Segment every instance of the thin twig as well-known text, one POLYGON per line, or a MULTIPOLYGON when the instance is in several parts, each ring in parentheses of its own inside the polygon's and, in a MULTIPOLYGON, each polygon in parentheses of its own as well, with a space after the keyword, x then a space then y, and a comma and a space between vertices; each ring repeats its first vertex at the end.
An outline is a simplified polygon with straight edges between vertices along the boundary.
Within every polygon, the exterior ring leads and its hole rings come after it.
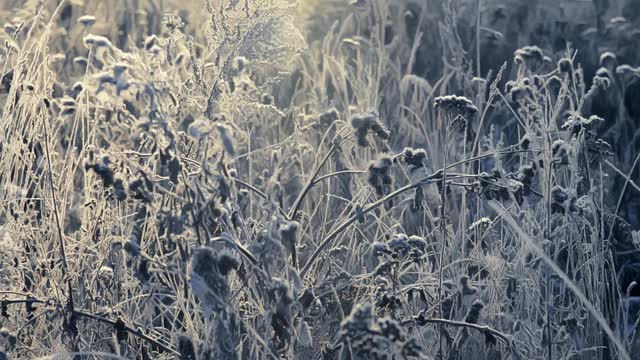
POLYGON ((49 185, 53 201, 54 217, 55 217, 57 233, 59 238, 59 248, 62 265, 62 272, 67 284, 68 290, 68 300, 67 305, 72 312, 74 310, 73 295, 73 291, 70 274, 68 272, 68 267, 63 234, 58 207, 58 203, 53 178, 53 172, 50 155, 49 146, 49 134, 46 121, 44 121, 48 117, 44 116, 43 121, 43 129, 45 141, 45 151, 48 167, 48 175, 49 185))
POLYGON ((120 324, 117 320, 113 320, 96 315, 85 311, 79 310, 74 310, 73 313, 81 317, 82 317, 98 321, 115 327, 116 325, 121 326, 124 330, 133 335, 146 341, 152 345, 156 346, 166 352, 170 353, 174 355, 180 355, 177 351, 168 346, 163 344, 156 340, 143 333, 139 330, 131 327, 125 324, 120 324))

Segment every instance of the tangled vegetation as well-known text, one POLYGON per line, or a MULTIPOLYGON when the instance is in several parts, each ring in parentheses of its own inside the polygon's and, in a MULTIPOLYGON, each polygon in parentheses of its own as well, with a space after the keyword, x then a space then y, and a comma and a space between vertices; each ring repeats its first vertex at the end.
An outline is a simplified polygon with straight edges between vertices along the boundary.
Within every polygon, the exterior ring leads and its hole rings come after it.
POLYGON ((640 189, 640 10, 636 1, 380 0, 5 0, 0 3, 0 107, 0 359, 397 359, 639 359, 640 295, 640 189))

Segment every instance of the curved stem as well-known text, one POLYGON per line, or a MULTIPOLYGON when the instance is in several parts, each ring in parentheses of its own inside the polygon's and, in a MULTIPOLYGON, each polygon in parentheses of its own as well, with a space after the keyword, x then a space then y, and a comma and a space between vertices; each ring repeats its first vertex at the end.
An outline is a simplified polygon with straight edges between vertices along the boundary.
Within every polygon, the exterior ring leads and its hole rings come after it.
POLYGON ((318 165, 309 180, 307 184, 300 193, 296 199, 287 217, 289 220, 293 220, 296 216, 299 210, 303 200, 306 195, 311 189, 315 183, 315 179, 324 165, 335 151, 337 146, 334 143, 325 156, 318 165))

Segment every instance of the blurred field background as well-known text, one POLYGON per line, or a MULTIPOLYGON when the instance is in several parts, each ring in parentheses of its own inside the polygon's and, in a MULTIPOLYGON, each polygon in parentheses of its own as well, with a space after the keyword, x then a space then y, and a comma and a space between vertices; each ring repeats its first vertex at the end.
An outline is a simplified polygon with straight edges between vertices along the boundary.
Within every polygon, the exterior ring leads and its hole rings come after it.
POLYGON ((639 359, 640 253, 640 1, 636 0, 195 0, 0 1, 0 359, 103 359, 639 359))

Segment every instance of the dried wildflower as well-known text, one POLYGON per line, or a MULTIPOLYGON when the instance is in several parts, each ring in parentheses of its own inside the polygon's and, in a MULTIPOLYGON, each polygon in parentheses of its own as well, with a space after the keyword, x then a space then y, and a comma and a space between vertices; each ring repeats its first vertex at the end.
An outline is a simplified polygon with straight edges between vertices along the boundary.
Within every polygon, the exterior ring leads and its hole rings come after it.
POLYGON ((122 179, 116 179, 113 184, 114 192, 114 196, 116 200, 120 201, 124 201, 127 197, 127 193, 125 189, 124 184, 122 179))
POLYGON ((408 237, 403 234, 394 234, 388 244, 388 245, 392 252, 392 256, 395 258, 404 258, 408 254, 412 247, 408 243, 408 237))
POLYGON ((564 212, 565 207, 565 203, 569 198, 569 194, 566 189, 565 189, 557 185, 552 188, 551 192, 552 208, 555 212, 564 212))
POLYGON ((640 68, 635 68, 627 64, 625 64, 617 66, 615 71, 617 75, 630 74, 640 74, 640 68))
POLYGON ((554 141, 552 145, 552 149, 553 163, 559 165, 569 165, 569 147, 564 140, 558 140, 554 141))
POLYGON ((530 165, 522 165, 518 171, 516 175, 516 180, 520 182, 524 185, 523 190, 523 195, 528 196, 531 191, 531 187, 536 171, 536 167, 534 163, 530 165))
POLYGON ((177 350, 180 355, 180 360, 197 360, 195 348, 192 339, 184 335, 179 335, 177 343, 177 350))
POLYGON ((86 67, 88 64, 88 58, 80 56, 76 56, 78 57, 74 57, 72 61, 76 64, 81 67, 86 67))
POLYGON ((71 116, 75 114, 76 110, 74 107, 65 107, 60 111, 60 115, 63 116, 71 116))
POLYGON ((153 48, 152 47, 158 44, 158 39, 156 35, 154 34, 151 35, 145 38, 143 45, 145 50, 149 51, 153 48))
POLYGON ((419 358, 426 358, 426 353, 425 348, 419 344, 418 340, 414 337, 410 337, 407 341, 403 343, 400 351, 403 358, 410 358, 414 357, 419 358))
POLYGON ((99 163, 91 164, 85 164, 85 170, 92 169, 102 180, 105 188, 113 185, 114 181, 114 171, 110 168, 111 162, 108 156, 103 156, 99 163))
POLYGON ((78 95, 83 91, 84 87, 83 83, 81 82, 77 82, 75 83, 74 83, 69 92, 69 96, 76 100, 78 99, 78 95))
POLYGON ((112 48, 113 46, 109 39, 103 36, 96 35, 92 34, 88 34, 90 35, 86 35, 83 39, 83 44, 84 42, 85 46, 89 48, 93 47, 98 48, 112 48))
POLYGON ((195 249, 191 258, 191 287, 194 294, 200 301, 207 312, 212 311, 221 311, 226 305, 226 300, 230 292, 228 281, 226 277, 231 270, 238 268, 239 262, 234 256, 227 252, 223 252, 219 254, 215 253, 213 249, 208 247, 200 247, 195 249))
POLYGON ((568 121, 563 124, 562 127, 563 128, 571 131, 572 135, 578 135, 584 130, 588 137, 592 137, 596 135, 597 130, 605 121, 604 119, 596 115, 593 115, 588 118, 585 118, 576 113, 569 117, 568 121))
POLYGON ((508 94, 510 100, 514 102, 517 102, 526 98, 526 96, 530 93, 530 89, 526 86, 517 84, 511 88, 508 94))
POLYGON ((587 148, 594 156, 595 154, 594 161, 603 157, 609 157, 614 155, 613 150, 610 144, 604 140, 600 139, 592 140, 590 139, 587 143, 587 148))
POLYGON ((389 157, 383 157, 375 161, 371 162, 368 168, 368 181, 371 186, 375 189, 376 193, 380 196, 384 196, 387 191, 392 183, 393 180, 389 173, 391 167, 394 161, 389 157))
POLYGON ((275 347, 280 351, 284 351, 291 343, 291 326, 293 322, 293 310, 292 306, 294 302, 292 290, 288 283, 279 279, 276 279, 274 287, 272 291, 275 298, 275 308, 271 316, 271 324, 273 331, 273 339, 275 347))
POLYGON ((228 251, 224 250, 218 254, 218 261, 217 266, 222 275, 227 276, 232 270, 236 270, 239 268, 240 264, 239 260, 228 251))
POLYGON ((609 70, 605 68, 599 68, 596 72, 596 73, 593 79, 593 86, 595 87, 599 87, 604 90, 608 89, 610 87, 613 76, 609 70))
POLYGON ((128 256, 134 258, 132 257, 136 257, 140 255, 140 247, 138 243, 135 239, 127 239, 124 245, 124 249, 128 256))
POLYGON ((529 134, 525 134, 521 139, 518 145, 520 149, 524 150, 528 150, 530 147, 531 143, 531 139, 529 134))
POLYGON ((8 328, 4 327, 0 328, 0 337, 5 339, 7 342, 9 346, 7 347, 12 348, 17 344, 17 339, 18 339, 15 333, 11 332, 8 328))
POLYGON ((326 128, 333 124, 335 121, 339 119, 339 114, 337 110, 338 109, 332 108, 325 112, 321 113, 318 118, 319 122, 322 127, 326 128))
POLYGON ((280 232, 282 242, 284 246, 288 249, 295 249, 297 242, 296 236, 299 225, 296 221, 291 221, 281 226, 279 230, 280 232))
POLYGON ((434 104, 435 108, 439 110, 449 114, 453 119, 459 115, 466 116, 472 116, 476 114, 478 110, 469 99, 463 96, 449 95, 445 96, 435 97, 434 104))
POLYGON ((240 56, 238 56, 233 59, 231 63, 231 70, 233 71, 234 75, 238 75, 243 73, 246 69, 249 64, 250 64, 249 60, 244 57, 240 56))
POLYGON ((340 334, 342 337, 355 338, 363 333, 367 333, 373 328, 374 320, 373 307, 368 303, 364 304, 357 304, 352 310, 351 314, 342 321, 340 325, 340 334))
POLYGON ((371 244, 371 247, 372 253, 374 257, 380 257, 382 256, 391 254, 391 251, 387 245, 387 244, 379 242, 375 242, 371 244))
POLYGON ((388 318, 378 319, 377 324, 379 328, 380 335, 381 335, 393 342, 400 341, 404 341, 405 334, 403 329, 400 323, 395 320, 388 318))
POLYGON ((148 52, 154 56, 159 56, 162 52, 162 47, 156 44, 155 44, 149 48, 148 52))
POLYGON ((274 97, 271 95, 267 93, 263 94, 262 94, 260 99, 260 103, 264 105, 273 105, 274 103, 274 97))
POLYGON ((617 58, 616 54, 610 51, 606 51, 600 55, 599 62, 600 67, 614 69, 617 63, 617 58))
POLYGON ((402 152, 403 158, 408 165, 412 167, 412 169, 424 167, 427 156, 425 149, 414 149, 410 147, 406 147, 402 152))
POLYGON ((371 132, 375 133, 381 140, 386 140, 390 137, 390 133, 379 120, 378 117, 373 114, 368 114, 364 115, 360 114, 352 115, 351 124, 355 131, 356 136, 358 140, 358 145, 364 147, 369 146, 369 142, 366 136, 371 132))
POLYGON ((13 36, 18 28, 17 26, 11 23, 5 23, 3 27, 3 29, 8 35, 13 36))
POLYGON ((86 27, 89 27, 95 24, 96 20, 95 16, 89 15, 86 15, 79 17, 77 21, 79 23, 86 27))
POLYGON ((572 68, 572 63, 571 59, 567 58, 563 58, 558 61, 557 69, 558 68, 559 73, 570 73, 572 68))
POLYGON ((465 322, 468 323, 473 324, 477 324, 481 314, 481 310, 484 308, 484 304, 482 301, 478 299, 472 304, 467 313, 464 319, 465 322))
POLYGON ((474 287, 469 284, 469 277, 465 275, 462 275, 460 279, 460 284, 462 288, 462 291, 461 291, 464 296, 474 296, 478 294, 478 288, 474 287))
POLYGON ((529 67, 529 68, 533 68, 541 64, 545 61, 543 51, 537 46, 526 46, 516 50, 514 54, 514 61, 518 64, 522 65, 523 64, 529 67))

